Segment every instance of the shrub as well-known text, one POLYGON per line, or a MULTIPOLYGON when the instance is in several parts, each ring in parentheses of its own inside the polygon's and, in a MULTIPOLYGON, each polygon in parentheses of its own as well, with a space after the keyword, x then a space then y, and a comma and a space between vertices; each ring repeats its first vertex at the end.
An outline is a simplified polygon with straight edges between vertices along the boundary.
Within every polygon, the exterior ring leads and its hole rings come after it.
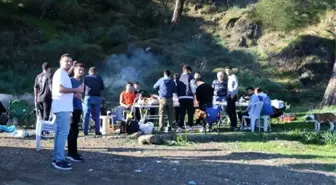
POLYGON ((255 10, 255 14, 256 18, 260 20, 267 26, 280 30, 291 30, 296 28, 303 27, 307 25, 317 21, 319 17, 319 15, 325 12, 325 10, 329 9, 334 7, 334 1, 328 0, 318 0, 320 1, 312 0, 260 0, 256 5, 255 10))

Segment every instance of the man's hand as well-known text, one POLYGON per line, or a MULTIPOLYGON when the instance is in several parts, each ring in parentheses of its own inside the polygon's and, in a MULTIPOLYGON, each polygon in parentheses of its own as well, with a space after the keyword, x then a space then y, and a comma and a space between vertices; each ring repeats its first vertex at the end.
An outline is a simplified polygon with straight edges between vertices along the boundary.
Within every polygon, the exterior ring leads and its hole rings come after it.
POLYGON ((231 99, 234 99, 235 95, 231 95, 231 97, 230 95, 231 99))
POLYGON ((73 65, 74 67, 77 63, 77 61, 73 61, 73 65))
POLYGON ((75 92, 78 93, 83 93, 84 89, 84 84, 83 82, 80 86, 75 89, 75 92))
POLYGON ((82 97, 82 93, 75 93, 74 96, 79 99, 83 98, 82 97))

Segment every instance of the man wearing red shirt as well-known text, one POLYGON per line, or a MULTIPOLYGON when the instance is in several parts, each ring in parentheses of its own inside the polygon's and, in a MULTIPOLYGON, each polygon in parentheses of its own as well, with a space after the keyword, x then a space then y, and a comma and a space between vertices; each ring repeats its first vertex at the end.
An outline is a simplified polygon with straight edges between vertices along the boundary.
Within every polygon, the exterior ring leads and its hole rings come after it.
POLYGON ((116 121, 121 121, 123 118, 122 113, 123 111, 128 109, 129 110, 132 106, 135 101, 136 97, 135 93, 132 90, 132 84, 130 83, 129 82, 126 86, 126 90, 121 93, 120 96, 120 106, 117 108, 116 113, 117 114, 116 121))

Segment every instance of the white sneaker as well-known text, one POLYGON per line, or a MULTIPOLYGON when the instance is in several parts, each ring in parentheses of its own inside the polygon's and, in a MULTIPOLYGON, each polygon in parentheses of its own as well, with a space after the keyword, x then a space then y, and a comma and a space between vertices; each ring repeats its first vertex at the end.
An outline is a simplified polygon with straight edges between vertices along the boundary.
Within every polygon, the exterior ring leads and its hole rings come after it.
POLYGON ((178 127, 176 131, 178 133, 184 132, 182 131, 184 130, 180 127, 178 127))

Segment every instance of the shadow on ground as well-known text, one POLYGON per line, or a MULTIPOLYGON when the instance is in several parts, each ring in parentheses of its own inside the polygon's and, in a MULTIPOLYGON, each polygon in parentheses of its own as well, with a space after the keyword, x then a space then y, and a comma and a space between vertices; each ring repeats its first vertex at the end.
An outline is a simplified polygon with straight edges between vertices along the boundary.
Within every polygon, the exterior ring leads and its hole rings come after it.
MULTIPOLYGON (((83 164, 73 164, 73 171, 60 171, 56 170, 51 167, 51 162, 52 150, 43 150, 37 153, 34 149, 22 148, 0 147, 2 160, 0 166, 1 175, 0 180, 2 185, 42 185, 49 184, 76 185, 82 184, 111 185, 115 184, 122 185, 136 184, 141 185, 149 185, 147 184, 159 185, 188 184, 189 181, 194 181, 198 184, 204 184, 208 185, 217 184, 275 184, 279 185, 302 184, 318 184, 325 185, 334 183, 334 177, 327 174, 323 174, 316 172, 308 172, 299 167, 277 166, 270 164, 265 165, 247 164, 240 164, 236 162, 224 162, 216 161, 216 157, 211 156, 207 157, 199 157, 185 156, 186 159, 172 159, 164 157, 129 156, 100 152, 85 151, 83 154, 86 160, 83 164)), ((247 156, 243 154, 234 153, 226 158, 231 159, 244 160, 247 156)), ((257 158, 272 158, 272 155, 261 155, 256 152, 257 158)), ((119 151, 115 148, 110 150, 119 151)))

